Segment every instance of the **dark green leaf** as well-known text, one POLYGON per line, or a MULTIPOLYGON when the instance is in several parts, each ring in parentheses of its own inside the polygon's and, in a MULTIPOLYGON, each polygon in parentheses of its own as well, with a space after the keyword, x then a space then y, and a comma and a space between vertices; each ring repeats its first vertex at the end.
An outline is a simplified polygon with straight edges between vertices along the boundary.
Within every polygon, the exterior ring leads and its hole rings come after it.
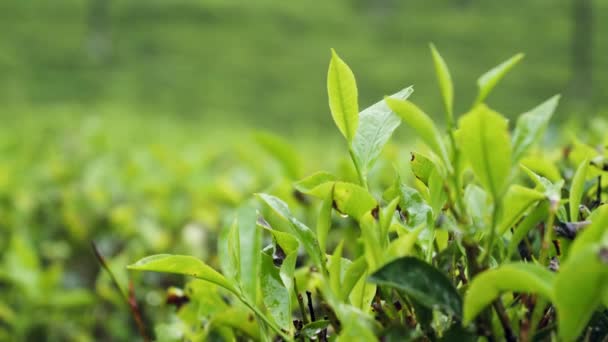
POLYGON ((479 104, 483 102, 492 90, 497 84, 517 63, 523 59, 524 55, 520 53, 514 56, 508 60, 504 62, 482 75, 477 81, 477 83, 479 90, 477 98, 474 104, 479 104))
POLYGON ((402 291, 416 300, 421 304, 428 308, 440 308, 450 314, 460 316, 462 311, 462 302, 458 292, 447 277, 442 273, 428 264, 420 260, 413 257, 404 257, 387 264, 370 276, 369 281, 377 284, 395 288, 402 291))

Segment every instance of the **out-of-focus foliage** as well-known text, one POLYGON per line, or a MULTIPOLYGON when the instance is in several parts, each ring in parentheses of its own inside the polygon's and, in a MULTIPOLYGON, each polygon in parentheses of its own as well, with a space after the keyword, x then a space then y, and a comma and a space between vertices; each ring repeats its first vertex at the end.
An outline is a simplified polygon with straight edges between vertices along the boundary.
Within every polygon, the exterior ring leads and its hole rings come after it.
MULTIPOLYGON (((519 50, 528 56, 519 73, 502 82, 503 91, 492 94, 492 101, 500 112, 511 118, 536 104, 538 99, 573 90, 576 96, 564 96, 558 115, 588 114, 573 105, 591 100, 598 106, 608 107, 608 60, 604 57, 608 44, 600 35, 608 30, 608 3, 604 1, 584 1, 592 3, 592 90, 580 94, 570 86, 577 73, 573 66, 573 40, 579 39, 574 31, 572 0, 527 0, 506 4, 500 0, 409 1, 381 0, 287 1, 199 0, 156 1, 144 0, 4 0, 0 5, 0 101, 5 108, 45 115, 49 106, 70 105, 80 114, 111 106, 127 112, 237 120, 258 125, 331 127, 323 87, 327 53, 332 46, 349 58, 349 63, 358 78, 361 107, 367 107, 385 95, 402 87, 404 79, 417 87, 418 103, 431 114, 439 113, 443 105, 430 95, 435 91, 432 70, 426 67, 428 42, 435 42, 450 61, 457 90, 456 112, 464 112, 469 104, 461 100, 474 98, 476 76, 519 50)), ((15 112, 2 110, 2 116, 15 112)))

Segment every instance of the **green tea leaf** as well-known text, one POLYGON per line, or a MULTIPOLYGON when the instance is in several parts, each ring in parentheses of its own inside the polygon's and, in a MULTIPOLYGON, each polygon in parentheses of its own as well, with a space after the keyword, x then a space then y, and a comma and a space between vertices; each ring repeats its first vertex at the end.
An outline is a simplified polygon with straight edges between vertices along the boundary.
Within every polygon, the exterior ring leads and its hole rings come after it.
POLYGON ((396 182, 384 195, 389 198, 400 197, 400 201, 399 205, 403 214, 407 220, 407 224, 411 227, 415 227, 427 221, 427 216, 433 212, 431 207, 424 201, 420 193, 415 189, 404 184, 396 183, 400 181, 398 179, 396 182))
POLYGON ((330 287, 334 294, 339 294, 341 286, 341 265, 344 240, 342 240, 335 249, 328 266, 329 274, 330 287))
POLYGON ((369 281, 378 284, 394 288, 402 291, 413 298, 421 304, 428 308, 439 308, 453 315, 460 316, 462 311, 462 304, 460 296, 458 292, 447 277, 441 272, 430 265, 414 257, 404 257, 387 264, 370 276, 369 281))
POLYGON ((477 106, 459 120, 460 130, 458 134, 461 151, 469 161, 480 182, 490 193, 495 200, 499 198, 505 189, 511 171, 511 151, 507 120, 498 113, 481 104, 477 106))
POLYGON ((483 229, 486 226, 491 214, 491 203, 488 194, 480 187, 474 184, 468 184, 465 189, 464 196, 467 211, 472 221, 472 231, 469 233, 475 233, 475 231, 483 229))
POLYGON ((286 288, 282 281, 279 270, 274 264, 271 256, 259 252, 261 257, 261 274, 254 273, 255 277, 260 279, 261 289, 264 304, 275 321, 282 329, 289 331, 292 323, 291 310, 290 290, 286 288))
MULTIPOLYGON (((400 125, 401 120, 397 115, 393 113, 384 100, 382 100, 362 111, 359 115, 359 123, 352 145, 354 155, 363 175, 366 176, 368 172, 373 166, 384 146, 388 141, 395 130, 400 125)), ((395 94, 391 95, 392 98, 404 100, 408 98, 413 92, 413 87, 408 87, 395 94)))
POLYGON ((361 256, 352 262, 345 271, 341 286, 340 297, 341 300, 346 301, 349 297, 353 289, 358 282, 365 274, 367 270, 367 264, 365 256, 361 256))
POLYGON ((545 199, 545 195, 538 191, 515 184, 510 187, 509 188, 503 200, 503 204, 504 208, 500 222, 498 225, 498 233, 501 235, 507 231, 511 227, 525 214, 528 209, 534 206, 537 202, 545 199))
POLYGON ((262 193, 258 193, 257 196, 261 199, 274 211, 285 220, 290 223, 291 232, 299 241, 305 249, 315 265, 320 269, 325 269, 324 261, 324 254, 321 250, 318 242, 313 232, 304 224, 295 218, 289 209, 286 203, 274 196, 262 193))
POLYGON ((316 230, 317 238, 322 252, 325 252, 327 249, 327 236, 328 236, 332 221, 332 213, 333 199, 334 195, 333 190, 325 197, 322 203, 317 221, 316 230))
POLYGON ((431 44, 430 47, 433 59, 436 74, 439 85, 440 91, 442 95, 446 113, 448 118, 449 123, 453 122, 453 86, 451 76, 448 67, 446 63, 437 50, 433 44, 431 44))
POLYGON ((605 285, 604 281, 608 275, 608 263, 600 257, 601 246, 596 243, 574 253, 571 252, 566 262, 560 267, 560 271, 555 280, 555 294, 554 303, 557 309, 558 323, 558 333, 561 341, 575 341, 582 333, 594 312, 600 305, 602 290, 605 285))
POLYGON ((238 209, 237 214, 238 225, 239 247, 238 253, 239 253, 240 266, 239 279, 241 289, 243 293, 251 302, 255 303, 257 295, 258 275, 261 261, 260 254, 262 239, 261 230, 257 229, 256 225, 257 219, 257 214, 256 209, 248 205, 246 205, 238 209))
POLYGON ((464 311, 463 324, 468 325, 483 309, 494 301, 502 292, 522 292, 526 293, 537 294, 548 300, 553 300, 552 288, 554 279, 554 274, 540 265, 534 264, 515 263, 511 264, 504 264, 495 269, 488 270, 475 277, 471 283, 465 295, 464 302, 464 311))
POLYGON ((329 65, 327 86, 328 90, 329 103, 333 119, 341 133, 346 139, 350 145, 356 133, 359 118, 358 101, 358 92, 355 78, 353 73, 346 63, 336 53, 332 48, 332 57, 329 65))
POLYGON ((221 269, 226 277, 231 280, 236 281, 240 270, 239 251, 238 223, 235 218, 230 225, 225 225, 220 231, 218 238, 218 257, 221 269))
POLYGON ((513 162, 516 163, 523 157, 528 149, 535 143, 540 140, 559 102, 560 96, 556 95, 551 98, 540 105, 525 113, 520 115, 516 124, 512 139, 513 151, 513 162))
POLYGON ((586 158, 578 167, 572 181, 569 198, 570 220, 573 222, 577 222, 579 218, 579 206, 583 197, 584 185, 586 178, 589 162, 586 158))
POLYGON ((432 173, 436 168, 433 162, 427 157, 422 154, 415 152, 411 153, 410 163, 411 169, 415 177, 418 179, 428 187, 430 177, 432 173))
POLYGON ((366 213, 378 206, 377 202, 371 194, 364 188, 358 185, 351 183, 339 182, 335 182, 334 189, 333 188, 334 195, 333 199, 336 210, 343 214, 349 215, 358 221, 366 213))
POLYGON ((402 257, 407 256, 412 254, 415 245, 421 232, 426 227, 422 224, 407 233, 400 236, 389 244, 388 249, 386 253, 388 257, 389 261, 402 257))
POLYGON ((185 275, 208 281, 224 288, 236 294, 237 292, 233 285, 228 282, 225 277, 203 262, 195 257, 182 255, 158 254, 143 258, 131 265, 126 267, 131 270, 147 271, 185 275))
POLYGON ((492 90, 497 84, 517 63, 523 59, 524 55, 520 53, 514 56, 508 60, 495 67, 484 74, 477 80, 477 84, 479 89, 478 94, 474 107, 479 104, 483 102, 492 90))
POLYGON ((448 153, 438 129, 428 115, 415 105, 409 101, 405 100, 399 100, 390 98, 386 98, 385 100, 391 110, 401 117, 404 121, 418 133, 422 139, 431 149, 435 153, 440 157, 448 171, 452 171, 452 168, 448 153))
POLYGON ((509 242, 507 256, 511 256, 516 250, 519 244, 524 238, 528 233, 531 230, 540 222, 546 218, 549 213, 549 206, 547 201, 541 203, 532 209, 528 215, 521 221, 515 230, 509 242))
POLYGON ((570 256, 574 256, 580 253, 591 245, 600 241, 608 232, 608 205, 602 205, 594 211, 588 219, 592 223, 584 228, 582 232, 578 233, 573 243, 570 247, 568 254, 570 256))
POLYGON ((295 183, 294 184, 294 188, 299 191, 305 194, 312 195, 318 192, 318 188, 324 185, 327 186, 337 180, 335 176, 329 173, 321 171, 313 174, 295 183))
POLYGON ((254 137, 258 144, 262 147, 280 163, 286 175, 292 179, 296 179, 299 178, 301 167, 301 163, 295 150, 288 141, 276 135, 265 132, 259 132, 254 135, 254 137))

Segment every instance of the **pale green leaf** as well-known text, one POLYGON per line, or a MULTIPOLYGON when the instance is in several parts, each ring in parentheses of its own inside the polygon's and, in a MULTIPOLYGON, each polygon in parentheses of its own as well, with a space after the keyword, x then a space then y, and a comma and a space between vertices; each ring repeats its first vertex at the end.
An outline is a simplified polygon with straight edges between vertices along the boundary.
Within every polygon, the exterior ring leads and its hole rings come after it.
POLYGON ((458 134, 461 151, 469 161, 475 174, 481 183, 490 193, 495 200, 501 196, 506 187, 509 178, 511 167, 511 148, 507 120, 501 115, 482 104, 477 106, 458 121, 460 129, 458 134))
POLYGON ((475 105, 482 103, 497 84, 517 63, 523 59, 524 55, 520 53, 514 56, 508 60, 495 67, 484 74, 477 80, 477 84, 479 89, 477 98, 475 102, 475 105))
POLYGON ((555 294, 554 303, 557 309, 558 323, 558 333, 561 341, 575 341, 583 332, 593 313, 600 305, 602 290, 605 286, 604 282, 608 275, 608 263, 600 257, 601 246, 596 243, 571 253, 566 262, 561 267, 555 281, 555 294))
POLYGON ((332 48, 332 55, 329 67, 327 85, 330 109, 335 123, 342 134, 350 144, 354 137, 357 129, 359 116, 358 103, 358 92, 355 78, 353 73, 346 63, 336 53, 332 48))
POLYGON ((252 302, 256 302, 258 279, 258 275, 261 261, 260 254, 262 239, 261 230, 257 229, 256 225, 257 219, 257 214, 256 209, 248 205, 246 205, 238 209, 237 214, 239 245, 239 255, 240 265, 239 280, 241 289, 244 295, 252 302))
POLYGON ((428 187, 430 177, 432 173, 436 168, 433 162, 427 157, 420 153, 416 152, 411 153, 410 163, 411 169, 415 177, 428 187))
POLYGON ((328 267, 329 275, 330 286, 332 291, 336 295, 340 293, 341 283, 341 277, 342 269, 341 271, 342 256, 344 241, 343 239, 337 246, 334 251, 334 253, 330 259, 328 267))
POLYGON ((509 243, 508 249, 507 256, 511 256, 517 249, 519 244, 524 238, 528 233, 531 230, 540 222, 546 218, 549 212, 548 209, 548 202, 545 201, 539 204, 535 207, 531 209, 530 213, 519 223, 513 234, 509 243))
POLYGON ((313 174, 295 183, 294 184, 294 188, 299 191, 305 194, 313 195, 319 192, 319 188, 323 186, 327 186, 337 180, 335 176, 329 173, 321 171, 313 174))
POLYGON ((367 270, 367 264, 365 256, 361 256, 352 262, 345 271, 343 276, 340 294, 340 299, 344 301, 349 297, 354 287, 365 274, 367 270))
POLYGON ((578 167, 572 181, 569 198, 570 220, 573 222, 577 222, 579 218, 579 206, 583 197, 584 186, 586 178, 589 162, 586 158, 578 167))
POLYGON ((504 233, 511 227, 532 207, 539 201, 543 200, 546 198, 544 194, 536 190, 527 188, 516 184, 513 184, 507 191, 503 199, 503 211, 498 226, 498 233, 502 235, 504 233))
POLYGON ((525 113, 520 115, 516 124, 512 139, 513 151, 513 162, 516 163, 521 159, 529 148, 535 143, 540 140, 559 102, 560 96, 556 95, 551 98, 540 105, 525 113))
POLYGON ((131 265, 126 267, 131 270, 147 271, 185 275, 208 281, 218 285, 236 294, 237 292, 233 285, 228 282, 225 277, 202 261, 192 256, 163 254, 158 254, 143 258, 131 265))
POLYGON ((495 269, 485 271, 474 278, 465 294, 464 303, 463 325, 468 325, 483 309, 494 301, 502 292, 521 292, 533 294, 537 294, 548 300, 553 300, 552 285, 553 287, 554 274, 540 265, 520 263, 505 264, 495 269))
POLYGON ((588 219, 591 223, 578 233, 568 252, 569 258, 576 255, 586 249, 591 245, 601 240, 608 232, 608 205, 602 205, 594 211, 588 219))
POLYGON ((327 249, 327 236, 328 236, 332 221, 332 216, 333 196, 334 196, 333 192, 328 193, 322 202, 319 214, 317 218, 316 230, 317 238, 321 249, 324 253, 327 249))
POLYGON ((431 44, 430 47, 433 59, 435 71, 439 85, 440 91, 441 92, 445 108, 449 123, 453 122, 453 100, 454 94, 453 85, 450 73, 448 67, 446 63, 433 44, 431 44))
POLYGON ((430 117, 414 104, 406 100, 404 101, 390 98, 386 98, 385 100, 390 108, 406 122, 411 127, 412 127, 421 138, 431 149, 435 153, 440 157, 446 168, 450 171, 452 170, 451 163, 446 148, 439 131, 430 117))
MULTIPOLYGON (((364 176, 367 176, 368 172, 373 166, 377 158, 395 130, 401 124, 401 120, 395 113, 394 114, 383 99, 375 104, 362 111, 359 115, 359 123, 352 145, 353 150, 357 165, 364 176)), ((404 100, 408 98, 413 91, 413 87, 408 87, 390 96, 393 98, 404 100)))
POLYGON ((377 202, 371 194, 364 188, 358 185, 351 183, 339 182, 335 182, 333 191, 335 196, 333 197, 335 208, 340 213, 348 215, 357 220, 359 220, 364 214, 378 206, 377 202))

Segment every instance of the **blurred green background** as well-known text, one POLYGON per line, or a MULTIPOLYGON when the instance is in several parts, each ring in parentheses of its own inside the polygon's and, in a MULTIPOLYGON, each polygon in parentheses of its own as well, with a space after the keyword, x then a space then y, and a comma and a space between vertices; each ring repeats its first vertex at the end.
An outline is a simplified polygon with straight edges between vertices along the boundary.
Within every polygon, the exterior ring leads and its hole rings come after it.
MULTIPOLYGON (((2 0, 0 8, 0 341, 133 341, 138 335, 127 307, 91 253, 90 241, 96 241, 124 289, 131 278, 149 330, 160 340, 180 340, 180 327, 174 308, 164 304, 166 288, 183 284, 179 278, 145 274, 127 274, 125 266, 151 253, 195 254, 217 267, 216 231, 232 219, 232 210, 257 191, 271 192, 286 200, 301 217, 314 216, 318 208, 293 196, 292 181, 323 168, 346 180, 356 177, 327 107, 326 76, 332 46, 357 75, 361 109, 411 84, 416 88, 411 99, 441 121, 441 103, 428 47, 433 41, 448 63, 456 86, 456 110, 463 113, 474 100, 477 76, 518 52, 524 52, 527 59, 503 80, 488 100, 493 107, 511 118, 559 92, 564 95, 553 124, 566 120, 580 124, 606 113, 608 95, 608 41, 600 34, 608 31, 608 2, 596 0, 453 0, 449 1, 347 0, 310 1, 172 0, 2 0), (285 140, 280 151, 269 147, 277 139, 285 140), (277 137, 254 135, 253 131, 273 131, 277 137)), ((391 144, 371 176, 375 188, 382 189, 395 170, 408 161, 408 150, 391 144)), ((605 135, 606 121, 597 120, 587 137, 605 135)), ((411 141, 406 129, 396 133, 398 141, 411 141)))
POLYGON ((433 114, 440 109, 428 46, 433 41, 451 66, 457 93, 457 109, 464 111, 473 99, 476 77, 519 51, 527 55, 523 64, 500 85, 502 90, 493 95, 489 102, 507 115, 518 114, 555 93, 573 94, 564 98, 559 114, 602 108, 608 99, 608 43, 600 34, 608 31, 608 2, 588 0, 518 0, 507 3, 497 0, 408 1, 384 0, 287 1, 189 0, 99 0, 9 1, 0 3, 0 99, 6 116, 27 113, 43 116, 52 107, 84 115, 119 111, 128 115, 155 115, 225 122, 239 121, 254 126, 293 130, 307 126, 332 128, 326 97, 325 83, 330 47, 334 47, 354 70, 359 84, 361 106, 367 106, 385 95, 412 84, 417 88, 413 99, 433 114))

